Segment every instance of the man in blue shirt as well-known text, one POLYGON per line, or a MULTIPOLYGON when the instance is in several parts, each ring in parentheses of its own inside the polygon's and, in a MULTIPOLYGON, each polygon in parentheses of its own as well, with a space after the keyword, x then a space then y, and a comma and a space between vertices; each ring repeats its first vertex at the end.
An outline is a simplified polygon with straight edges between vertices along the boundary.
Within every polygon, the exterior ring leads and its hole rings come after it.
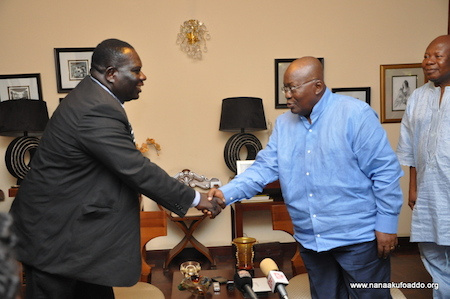
POLYGON ((295 233, 310 280, 312 298, 370 298, 390 298, 389 289, 358 289, 351 286, 351 282, 390 282, 390 265, 389 254, 397 245, 397 233, 398 217, 403 200, 399 180, 403 173, 374 110, 364 102, 350 97, 331 93, 323 81, 323 69, 320 61, 312 57, 303 57, 291 63, 284 75, 284 91, 290 111, 279 116, 266 148, 259 152, 253 165, 226 185, 208 194, 224 198, 228 204, 253 196, 267 184, 279 179, 284 200, 294 225, 295 233))

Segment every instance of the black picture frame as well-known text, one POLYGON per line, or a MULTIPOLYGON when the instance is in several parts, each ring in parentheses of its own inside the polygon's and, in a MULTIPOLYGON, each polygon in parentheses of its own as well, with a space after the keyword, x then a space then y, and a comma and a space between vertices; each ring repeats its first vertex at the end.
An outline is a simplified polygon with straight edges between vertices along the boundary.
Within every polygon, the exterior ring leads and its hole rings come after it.
POLYGON ((0 75, 0 101, 15 100, 22 99, 43 100, 42 93, 41 80, 40 73, 32 73, 28 74, 20 74, 0 75))
POLYGON ((58 93, 66 93, 71 91, 83 78, 89 74, 89 71, 91 62, 92 54, 95 48, 91 47, 86 47, 84 48, 54 48, 55 63, 57 84, 57 89, 58 93))
MULTIPOLYGON (((283 77, 285 72, 287 68, 291 62, 297 59, 298 58, 277 58, 279 59, 275 59, 275 109, 288 109, 284 93, 280 90, 283 85, 283 77)), ((324 58, 318 58, 321 62, 323 66, 324 64, 324 58)))
POLYGON ((332 88, 332 92, 353 97, 366 102, 366 103, 370 105, 371 103, 371 88, 369 87, 351 87, 347 88, 332 88))

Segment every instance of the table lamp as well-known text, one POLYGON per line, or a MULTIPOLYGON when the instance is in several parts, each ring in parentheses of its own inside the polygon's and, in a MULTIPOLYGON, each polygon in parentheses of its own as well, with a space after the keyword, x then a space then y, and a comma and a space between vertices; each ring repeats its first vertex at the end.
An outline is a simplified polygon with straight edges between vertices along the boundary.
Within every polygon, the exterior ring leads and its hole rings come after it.
POLYGON ((21 99, 17 100, 8 100, 0 102, 0 136, 18 136, 8 146, 5 157, 5 163, 9 172, 18 179, 17 184, 18 186, 30 168, 28 164, 35 152, 39 142, 39 138, 35 137, 42 134, 49 119, 46 102, 42 100, 21 99))
POLYGON ((240 149, 245 146, 247 150, 247 156, 245 160, 254 160, 257 154, 262 148, 260 141, 252 134, 244 132, 264 130, 267 129, 262 100, 261 98, 251 97, 230 97, 222 100, 222 106, 220 124, 219 130, 229 132, 240 132, 233 135, 227 142, 224 149, 224 156, 225 162, 229 169, 235 173, 237 172, 236 160, 240 160, 240 149))

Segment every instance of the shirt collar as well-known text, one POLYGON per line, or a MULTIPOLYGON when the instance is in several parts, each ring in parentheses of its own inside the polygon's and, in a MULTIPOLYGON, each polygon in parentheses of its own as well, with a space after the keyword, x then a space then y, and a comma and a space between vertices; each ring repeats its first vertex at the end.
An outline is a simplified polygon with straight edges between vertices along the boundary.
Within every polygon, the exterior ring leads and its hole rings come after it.
POLYGON ((311 123, 312 124, 315 122, 326 108, 328 105, 328 103, 330 100, 331 91, 327 88, 326 88, 325 92, 321 98, 314 106, 310 115, 311 123))
POLYGON ((99 85, 113 97, 120 103, 123 108, 124 106, 124 105, 110 90, 99 81, 97 79, 90 75, 90 77, 93 81, 99 85))

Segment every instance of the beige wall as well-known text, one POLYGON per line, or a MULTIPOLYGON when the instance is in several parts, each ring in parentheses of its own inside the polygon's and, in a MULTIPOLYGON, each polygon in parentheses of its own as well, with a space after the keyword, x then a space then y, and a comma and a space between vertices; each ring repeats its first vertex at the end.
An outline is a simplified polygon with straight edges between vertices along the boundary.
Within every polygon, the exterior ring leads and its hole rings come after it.
MULTIPOLYGON (((420 63, 426 45, 435 37, 447 32, 448 0, 344 0, 338 1, 274 0, 174 0, 170 1, 132 0, 81 0, 77 1, 57 0, 0 0, 0 74, 41 73, 43 95, 51 113, 55 109, 62 94, 57 94, 53 49, 69 47, 92 47, 105 38, 115 37, 130 42, 140 54, 148 80, 139 100, 127 104, 126 108, 138 142, 143 142, 147 137, 154 138, 163 147, 160 157, 153 150, 147 155, 172 175, 185 167, 210 177, 217 177, 226 183, 232 174, 225 165, 223 158, 223 148, 231 134, 218 131, 222 98, 233 96, 257 96, 264 100, 267 121, 272 123, 284 110, 274 109, 274 59, 311 55, 325 58, 325 76, 328 87, 372 87, 372 107, 379 113, 379 66, 383 64, 420 63), (212 37, 203 61, 191 61, 180 51, 175 42, 180 24, 193 17, 206 23, 212 37)), ((229 245, 231 238, 230 210, 226 209, 216 220, 205 223, 197 235, 202 242, 209 246, 229 245)), ((246 233, 257 238, 261 242, 291 239, 282 232, 271 232, 270 215, 256 213, 248 217, 246 233), (262 224, 261 215, 265 215, 267 221, 262 224)), ((171 228, 168 237, 159 238, 151 245, 155 248, 171 248, 179 239, 177 228, 171 228)), ((0 189, 6 191, 16 181, 7 171, 2 157, 0 164, 0 189)), ((399 236, 408 236, 410 211, 404 207, 401 216, 399 236)), ((397 145, 399 124, 385 124, 393 148, 397 145)), ((5 151, 12 138, 0 137, 0 157, 4 156, 5 151)), ((13 199, 9 198, 0 204, 0 211, 7 211, 13 199)), ((263 144, 267 143, 268 131, 257 133, 263 144)), ((403 183, 404 191, 407 185, 405 176, 403 183)))

